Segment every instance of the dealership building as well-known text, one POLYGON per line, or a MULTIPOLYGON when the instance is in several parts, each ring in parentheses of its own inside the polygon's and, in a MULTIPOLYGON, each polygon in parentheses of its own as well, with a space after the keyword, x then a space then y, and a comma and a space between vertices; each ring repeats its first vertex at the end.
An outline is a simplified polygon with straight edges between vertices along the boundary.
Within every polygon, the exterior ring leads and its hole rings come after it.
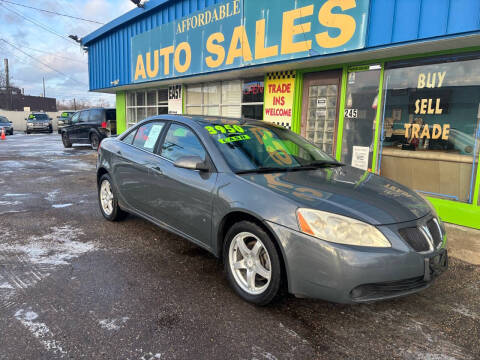
MULTIPOLYGON (((366 170, 361 182, 368 182, 372 172, 380 174, 416 190, 428 198, 444 221, 480 229, 480 171, 478 166, 480 149, 480 6, 479 0, 187 0, 151 0, 81 39, 88 51, 90 90, 116 94, 117 126, 120 132, 148 117, 167 113, 252 118, 276 123, 300 134, 342 162, 366 170)), ((402 194, 402 189, 390 185, 388 192, 402 194)))

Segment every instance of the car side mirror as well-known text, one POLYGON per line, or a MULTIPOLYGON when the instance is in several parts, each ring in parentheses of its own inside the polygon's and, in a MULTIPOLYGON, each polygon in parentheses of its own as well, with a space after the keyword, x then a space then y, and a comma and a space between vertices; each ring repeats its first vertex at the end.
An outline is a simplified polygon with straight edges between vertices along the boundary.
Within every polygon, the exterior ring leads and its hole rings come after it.
POLYGON ((175 167, 193 170, 205 171, 209 171, 210 169, 207 165, 204 160, 197 156, 186 156, 179 158, 174 164, 175 167))

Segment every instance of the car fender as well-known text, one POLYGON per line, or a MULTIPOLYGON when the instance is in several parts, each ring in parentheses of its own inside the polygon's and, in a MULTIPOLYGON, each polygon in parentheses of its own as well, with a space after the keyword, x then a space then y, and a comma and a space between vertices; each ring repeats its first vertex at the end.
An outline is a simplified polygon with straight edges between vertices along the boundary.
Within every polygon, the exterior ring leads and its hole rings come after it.
POLYGON ((90 139, 92 134, 96 134, 99 137, 100 141, 105 138, 107 137, 107 136, 99 132, 98 129, 94 128, 93 128, 89 130, 88 138, 90 139))

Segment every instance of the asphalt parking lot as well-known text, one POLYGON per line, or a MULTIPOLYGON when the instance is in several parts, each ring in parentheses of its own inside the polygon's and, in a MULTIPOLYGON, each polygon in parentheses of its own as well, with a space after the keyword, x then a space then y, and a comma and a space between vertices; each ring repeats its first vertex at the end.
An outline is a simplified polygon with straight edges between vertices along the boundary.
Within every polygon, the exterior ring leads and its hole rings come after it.
POLYGON ((0 359, 98 358, 103 359, 430 359, 480 359, 480 267, 451 258, 449 271, 424 292, 404 298, 374 304, 350 306, 290 297, 265 308, 255 307, 240 300, 229 287, 218 260, 205 251, 132 215, 121 223, 109 223, 103 219, 98 208, 95 179, 96 152, 86 147, 63 148, 59 135, 19 135, 10 136, 0 146, 0 359))

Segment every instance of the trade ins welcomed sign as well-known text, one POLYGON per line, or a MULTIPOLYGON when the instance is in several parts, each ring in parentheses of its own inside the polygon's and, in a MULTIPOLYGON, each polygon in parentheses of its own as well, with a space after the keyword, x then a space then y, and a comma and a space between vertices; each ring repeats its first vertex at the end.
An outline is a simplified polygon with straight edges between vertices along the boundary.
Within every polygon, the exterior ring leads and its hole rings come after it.
POLYGON ((132 70, 133 82, 142 82, 237 68, 254 65, 316 56, 363 48, 365 44, 365 39, 369 0, 234 0, 211 6, 205 9, 132 38, 132 70))

